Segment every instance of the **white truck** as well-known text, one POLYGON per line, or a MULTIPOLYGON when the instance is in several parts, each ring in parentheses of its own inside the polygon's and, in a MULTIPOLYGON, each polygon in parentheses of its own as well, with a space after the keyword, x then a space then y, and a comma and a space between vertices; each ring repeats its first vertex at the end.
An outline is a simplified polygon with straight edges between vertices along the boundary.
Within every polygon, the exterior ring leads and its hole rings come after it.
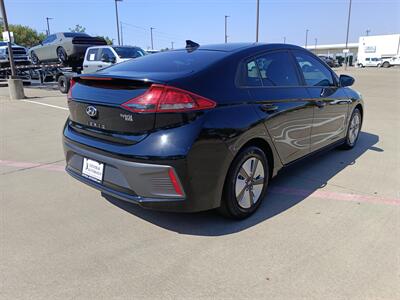
POLYGON ((92 46, 87 49, 84 60, 82 73, 92 73, 117 63, 123 62, 132 59, 147 55, 145 51, 138 47, 124 46, 92 46))

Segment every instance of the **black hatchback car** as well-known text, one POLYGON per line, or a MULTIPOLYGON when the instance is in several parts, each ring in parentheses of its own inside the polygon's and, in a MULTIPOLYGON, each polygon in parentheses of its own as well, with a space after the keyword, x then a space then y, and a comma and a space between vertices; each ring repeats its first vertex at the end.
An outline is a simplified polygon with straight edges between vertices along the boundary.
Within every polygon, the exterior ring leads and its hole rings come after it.
POLYGON ((245 218, 257 209, 264 198, 269 181, 283 167, 320 150, 340 145, 348 150, 356 144, 361 127, 364 111, 360 94, 347 86, 353 85, 354 79, 344 75, 338 76, 318 57, 300 47, 286 44, 229 44, 205 46, 190 43, 186 49, 165 52, 140 58, 110 67, 94 74, 74 77, 68 97, 70 115, 64 127, 63 141, 68 173, 77 179, 101 191, 104 196, 110 196, 138 204, 146 208, 162 210, 191 212, 218 208, 226 215, 236 218, 245 218))

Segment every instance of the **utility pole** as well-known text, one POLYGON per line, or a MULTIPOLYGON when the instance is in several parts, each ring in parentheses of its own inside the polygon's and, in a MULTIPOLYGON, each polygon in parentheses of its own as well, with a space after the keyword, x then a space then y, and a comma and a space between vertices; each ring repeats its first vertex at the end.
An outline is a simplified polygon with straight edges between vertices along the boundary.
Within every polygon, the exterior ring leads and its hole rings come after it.
POLYGON ((349 31, 350 25, 351 12, 352 0, 349 0, 348 18, 347 25, 346 42, 345 49, 346 47, 345 58, 345 70, 347 70, 348 62, 347 56, 348 44, 349 31))
POLYGON ((174 48, 174 42, 172 40, 171 45, 171 50, 175 49, 174 48))
POLYGON ((284 36, 283 39, 283 43, 286 44, 286 36, 284 36))
POLYGON ((121 42, 122 47, 124 45, 123 38, 123 29, 122 25, 123 27, 122 22, 120 22, 120 27, 121 41, 121 42))
POLYGON ((228 17, 231 17, 226 15, 225 16, 225 42, 226 44, 228 39, 227 30, 227 21, 228 17))
POLYGON ((49 36, 51 32, 50 31, 49 20, 52 20, 54 18, 46 17, 47 27, 47 36, 49 36))
POLYGON ((368 29, 366 31, 366 36, 369 36, 369 34, 371 31, 372 30, 368 29))
POLYGON ((306 29, 305 45, 305 49, 307 49, 308 41, 308 35, 309 29, 306 29))
POLYGON ((315 53, 317 49, 317 43, 318 39, 316 37, 315 39, 315 43, 314 47, 315 53))
POLYGON ((8 34, 8 44, 7 42, 8 50, 8 57, 10 65, 11 71, 11 76, 8 80, 8 84, 10 96, 10 99, 21 99, 25 98, 23 86, 23 83, 21 79, 17 79, 15 66, 13 54, 12 47, 11 35, 9 29, 4 0, 0 0, 0 5, 2 17, 3 17, 4 29, 8 34))
POLYGON ((124 0, 114 0, 115 2, 116 19, 117 31, 118 46, 119 45, 121 45, 120 39, 119 22, 118 10, 118 6, 117 2, 121 2, 124 0))
POLYGON ((256 16, 256 42, 260 41, 259 40, 259 0, 257 0, 256 16))
POLYGON ((154 50, 153 39, 153 30, 156 29, 152 27, 150 28, 151 34, 151 49, 154 50))

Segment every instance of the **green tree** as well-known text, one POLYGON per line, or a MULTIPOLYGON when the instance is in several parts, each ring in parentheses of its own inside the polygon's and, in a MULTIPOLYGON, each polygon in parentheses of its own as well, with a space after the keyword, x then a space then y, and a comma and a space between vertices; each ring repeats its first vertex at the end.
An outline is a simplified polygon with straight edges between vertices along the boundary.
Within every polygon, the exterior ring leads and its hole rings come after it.
MULTIPOLYGON (((29 48, 40 43, 46 36, 45 34, 41 33, 39 33, 35 30, 27 26, 21 25, 9 25, 9 29, 14 35, 15 43, 29 48)), ((0 30, 4 32, 3 26, 0 26, 0 30)))
POLYGON ((81 33, 85 33, 86 29, 86 28, 78 24, 77 25, 76 23, 75 28, 69 28, 69 31, 72 32, 81 33))

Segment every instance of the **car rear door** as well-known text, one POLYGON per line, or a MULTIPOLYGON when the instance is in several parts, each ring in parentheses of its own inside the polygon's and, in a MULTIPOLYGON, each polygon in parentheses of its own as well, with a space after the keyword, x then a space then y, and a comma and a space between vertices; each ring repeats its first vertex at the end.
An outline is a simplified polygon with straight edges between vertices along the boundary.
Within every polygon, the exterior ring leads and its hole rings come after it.
POLYGON ((351 101, 346 94, 343 88, 339 86, 337 78, 331 70, 317 58, 305 51, 295 50, 293 52, 294 56, 310 97, 310 103, 312 103, 314 112, 313 124, 311 132, 311 152, 329 145, 345 137, 346 133, 346 122, 349 111, 349 104, 351 101))
POLYGON ((253 58, 248 59, 245 63, 244 72, 245 85, 249 87, 250 92, 255 102, 257 111, 262 116, 265 125, 273 141, 282 162, 287 164, 310 153, 310 138, 313 115, 313 106, 309 103, 308 94, 305 87, 300 85, 300 78, 293 60, 288 51, 270 51, 253 58))
POLYGON ((89 48, 87 51, 83 65, 83 73, 92 73, 97 71, 99 63, 100 64, 101 64, 99 52, 100 52, 100 48, 89 48))

